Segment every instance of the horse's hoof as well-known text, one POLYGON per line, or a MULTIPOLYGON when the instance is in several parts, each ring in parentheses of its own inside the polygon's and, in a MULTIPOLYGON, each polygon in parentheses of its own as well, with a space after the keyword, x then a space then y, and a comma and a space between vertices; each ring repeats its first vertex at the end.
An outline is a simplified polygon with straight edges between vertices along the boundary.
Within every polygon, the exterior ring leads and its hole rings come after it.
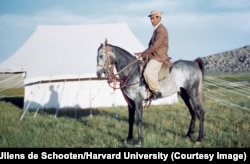
POLYGON ((124 144, 130 144, 132 141, 132 139, 123 139, 122 142, 124 144))
POLYGON ((194 132, 188 132, 185 137, 192 138, 192 136, 194 132))
POLYGON ((203 147, 202 142, 197 140, 194 142, 193 148, 194 147, 195 148, 199 148, 203 147))
POLYGON ((127 139, 123 139, 125 140, 122 140, 123 145, 124 144, 128 144, 128 140, 127 139))
POLYGON ((138 142, 134 143, 134 147, 139 148, 137 147, 141 147, 142 143, 142 141, 136 141, 138 142))

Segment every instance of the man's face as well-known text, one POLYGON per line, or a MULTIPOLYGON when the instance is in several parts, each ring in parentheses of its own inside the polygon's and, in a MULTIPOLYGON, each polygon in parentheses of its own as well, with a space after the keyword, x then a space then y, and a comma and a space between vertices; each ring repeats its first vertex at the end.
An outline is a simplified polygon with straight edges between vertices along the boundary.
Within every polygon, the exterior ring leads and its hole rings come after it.
POLYGON ((154 15, 153 14, 150 18, 152 25, 155 26, 160 22, 160 17, 158 17, 154 15))

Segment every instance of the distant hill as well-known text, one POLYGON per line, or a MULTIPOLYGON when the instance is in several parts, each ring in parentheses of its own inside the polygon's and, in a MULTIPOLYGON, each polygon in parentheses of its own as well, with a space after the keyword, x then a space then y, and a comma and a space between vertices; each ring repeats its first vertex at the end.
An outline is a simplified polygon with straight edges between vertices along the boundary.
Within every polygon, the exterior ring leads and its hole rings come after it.
POLYGON ((210 75, 225 74, 231 74, 246 73, 250 73, 250 45, 246 45, 246 46, 239 48, 223 52, 201 58, 203 59, 205 64, 206 74, 210 75))

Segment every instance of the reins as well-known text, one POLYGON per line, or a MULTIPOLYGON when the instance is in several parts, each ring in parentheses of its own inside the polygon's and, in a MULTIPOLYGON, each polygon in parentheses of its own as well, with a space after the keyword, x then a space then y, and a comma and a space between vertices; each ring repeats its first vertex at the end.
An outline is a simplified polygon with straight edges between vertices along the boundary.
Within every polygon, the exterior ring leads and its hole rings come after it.
MULTIPOLYGON (((119 77, 119 73, 120 74, 134 64, 138 62, 138 60, 137 59, 133 61, 119 71, 115 74, 114 75, 114 70, 113 66, 111 65, 110 65, 110 54, 108 48, 109 47, 105 47, 105 62, 103 66, 102 65, 98 65, 101 66, 109 72, 107 76, 108 83, 111 88, 116 89, 121 89, 127 86, 135 85, 136 84, 140 83, 141 80, 138 80, 140 81, 134 83, 126 84, 126 82, 129 78, 124 79, 119 77), (120 87, 116 87, 118 81, 119 83, 120 81, 120 87), (110 84, 113 82, 113 85, 110 84), (111 66, 112 66, 113 67, 109 67, 111 66)), ((129 77, 133 75, 133 74, 136 69, 134 69, 132 73, 130 73, 129 77)))

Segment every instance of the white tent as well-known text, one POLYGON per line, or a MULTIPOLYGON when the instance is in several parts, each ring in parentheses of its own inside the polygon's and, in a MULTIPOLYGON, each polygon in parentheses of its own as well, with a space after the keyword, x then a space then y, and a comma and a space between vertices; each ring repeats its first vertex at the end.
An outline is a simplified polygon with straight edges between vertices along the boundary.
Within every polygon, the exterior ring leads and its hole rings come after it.
MULTIPOLYGON (((107 38, 109 43, 115 45, 122 47, 132 53, 144 50, 145 48, 134 35, 125 23, 117 24, 101 24, 79 25, 40 25, 31 36, 23 45, 20 49, 4 62, 0 64, 0 72, 12 72, 25 71, 26 73, 24 84, 25 85, 24 106, 25 109, 55 108, 83 108, 119 105, 126 105, 125 101, 122 96, 121 92, 117 90, 115 91, 107 85, 106 80, 100 80, 96 79, 96 60, 97 50, 100 45, 107 38)), ((165 103, 177 102, 177 94, 167 98, 165 103)))

